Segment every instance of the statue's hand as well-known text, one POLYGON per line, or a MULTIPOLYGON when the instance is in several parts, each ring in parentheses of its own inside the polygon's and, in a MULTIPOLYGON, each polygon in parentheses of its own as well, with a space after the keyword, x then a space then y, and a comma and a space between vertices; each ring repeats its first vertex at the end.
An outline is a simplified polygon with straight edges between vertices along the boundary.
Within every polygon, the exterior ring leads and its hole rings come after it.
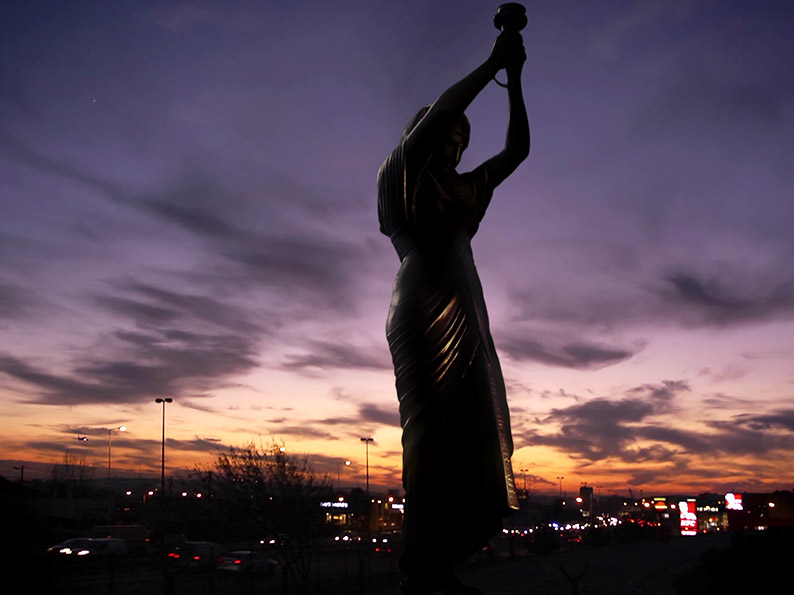
POLYGON ((517 64, 521 65, 526 58, 522 37, 520 33, 514 32, 503 32, 497 38, 493 46, 489 59, 497 70, 507 68, 511 65, 517 64))
POLYGON ((517 82, 520 78, 523 66, 526 59, 526 54, 522 44, 519 52, 518 52, 511 57, 511 60, 506 67, 506 69, 508 80, 508 86, 512 82, 517 82))

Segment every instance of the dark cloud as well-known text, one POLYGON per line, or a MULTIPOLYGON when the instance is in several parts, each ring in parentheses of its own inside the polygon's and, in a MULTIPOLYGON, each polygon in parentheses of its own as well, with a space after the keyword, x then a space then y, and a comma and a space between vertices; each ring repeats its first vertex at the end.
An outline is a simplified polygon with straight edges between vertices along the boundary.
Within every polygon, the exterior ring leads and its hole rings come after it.
POLYGON ((77 363, 70 371, 58 373, 46 371, 20 359, 8 356, 0 358, 0 371, 32 388, 34 392, 32 401, 44 404, 71 405, 85 403, 133 403, 160 395, 178 395, 201 396, 227 384, 229 377, 245 373, 258 365, 254 343, 235 335, 205 335, 167 331, 144 333, 117 332, 116 358, 110 357, 88 359, 77 363))
POLYGON ((43 151, 32 146, 27 142, 21 140, 15 135, 0 128, 0 148, 6 157, 41 174, 65 178, 91 188, 100 194, 110 198, 130 198, 125 191, 117 184, 77 166, 64 159, 49 156, 43 151))
MULTIPOLYGON (((525 434, 517 433, 530 445, 547 445, 561 450, 576 458, 594 461, 612 458, 626 462, 657 461, 669 461, 676 449, 660 444, 638 446, 637 441, 645 437, 641 433, 648 429, 650 439, 656 426, 646 420, 653 416, 673 411, 675 396, 690 389, 683 381, 667 381, 657 385, 644 385, 627 391, 627 398, 616 400, 601 398, 590 399, 563 409, 553 409, 549 416, 539 421, 538 425, 549 423, 559 424, 561 430, 556 434, 545 434, 532 430, 525 434)), ((664 434, 660 432, 655 438, 660 442, 666 442, 661 438, 683 438, 683 435, 664 434)), ((674 441, 673 446, 682 446, 674 441)))
POLYGON ((533 435, 529 442, 533 444, 541 444, 555 447, 565 451, 574 456, 593 461, 614 458, 626 461, 645 460, 654 453, 634 447, 636 437, 633 425, 641 422, 656 411, 654 404, 646 400, 630 399, 611 401, 604 399, 595 399, 564 409, 555 409, 543 422, 560 423, 560 432, 556 435, 533 435))
POLYGON ((315 420, 308 420, 298 425, 281 423, 278 419, 273 421, 271 429, 285 436, 313 439, 342 440, 358 439, 361 435, 374 434, 377 426, 400 427, 400 420, 396 403, 393 408, 383 407, 373 403, 363 403, 358 406, 357 414, 346 416, 332 417, 315 420))
POLYGON ((137 324, 145 327, 165 325, 181 317, 180 313, 173 309, 148 303, 126 297, 116 296, 96 296, 94 301, 106 309, 133 321, 137 324))
MULTIPOLYGON (((621 285, 613 284, 607 292, 579 293, 575 285, 565 292, 557 288, 546 289, 545 296, 538 290, 512 289, 509 296, 516 309, 515 323, 550 323, 561 329, 569 328, 571 332, 607 332, 649 324, 682 326, 686 328, 736 326, 794 318, 794 281, 785 269, 756 270, 737 264, 709 272, 707 266, 700 267, 706 272, 699 273, 688 270, 675 270, 644 283, 638 271, 637 280, 621 285)), ((547 359, 549 363, 568 362, 575 366, 579 359, 575 350, 567 354, 564 348, 549 349, 538 341, 506 342, 505 349, 514 349, 519 357, 524 350, 528 356, 547 359)), ((633 349, 592 346, 595 365, 602 356, 606 362, 632 356, 633 349)), ((584 349, 581 360, 587 365, 589 350, 584 349)))
MULTIPOLYGON (((678 428, 656 422, 655 415, 674 414, 677 409, 676 399, 682 394, 690 391, 688 384, 682 381, 666 381, 660 384, 647 384, 626 391, 626 397, 618 400, 596 398, 561 409, 554 409, 548 417, 534 422, 528 430, 516 431, 516 436, 528 445, 543 445, 553 447, 586 464, 595 464, 609 459, 611 464, 624 471, 620 464, 675 464, 675 475, 670 475, 671 480, 684 474, 682 466, 694 456, 765 456, 774 451, 789 452, 794 450, 794 410, 781 410, 768 414, 742 414, 728 421, 703 421, 700 431, 678 428), (558 433, 544 433, 539 427, 547 423, 560 424, 558 433)), ((665 474, 652 465, 647 469, 631 468, 637 484, 663 478, 665 474)))
POLYGON ((340 439, 339 435, 317 426, 311 423, 296 425, 279 425, 277 429, 279 434, 285 436, 292 438, 314 440, 323 440, 336 441, 340 439))
POLYGON ((276 294, 293 305, 300 304, 349 313, 356 310, 358 303, 356 290, 372 253, 360 243, 352 242, 336 235, 330 222, 341 213, 329 213, 330 201, 322 202, 313 198, 313 190, 279 180, 276 188, 266 185, 260 192, 258 181, 255 188, 223 188, 220 179, 208 179, 205 172, 194 179, 189 176, 156 198, 142 200, 138 204, 149 213, 166 222, 189 232, 204 242, 209 251, 233 266, 227 270, 229 280, 246 285, 256 284, 259 288, 276 294), (256 203, 245 198, 252 193, 263 193, 256 203))
POLYGON ((15 319, 20 317, 29 312, 32 303, 34 299, 30 292, 17 286, 5 284, 0 281, 0 319, 4 318, 15 319))
POLYGON ((624 349, 608 347, 579 341, 558 343, 554 341, 543 342, 530 338, 521 338, 513 336, 499 341, 499 349, 510 357, 518 361, 534 361, 549 365, 581 369, 598 369, 624 361, 632 357, 637 352, 624 349))
POLYGON ((739 415, 734 418, 736 423, 754 430, 784 430, 790 432, 794 432, 794 409, 785 409, 765 414, 745 414, 739 415))
POLYGON ((659 408, 671 403, 674 397, 681 393, 691 391, 689 384, 685 381, 677 380, 679 381, 664 381, 659 384, 644 384, 629 390, 627 394, 643 397, 650 397, 655 407, 659 408))
POLYGON ((740 290, 718 280, 707 280, 695 274, 681 272, 668 277, 668 290, 664 291, 661 297, 674 307, 682 320, 708 325, 724 326, 729 325, 789 318, 794 317, 794 280, 786 281, 770 288, 754 284, 751 279, 746 279, 740 290))
POLYGON ((269 180, 250 182, 254 187, 248 187, 209 167, 191 167, 157 190, 143 193, 79 167, 64 159, 52 157, 7 132, 0 131, 0 146, 10 158, 44 174, 68 179, 95 190, 96 195, 128 208, 146 213, 174 227, 188 232, 203 241, 208 252, 227 264, 225 282, 245 285, 256 284, 261 288, 277 292, 283 298, 289 297, 293 305, 298 303, 350 313, 357 308, 356 288, 373 250, 333 235, 328 216, 336 206, 335 216, 342 216, 350 206, 314 198, 315 190, 277 176, 275 189, 269 180), (248 198, 252 194, 262 194, 256 202, 248 198))
POLYGON ((376 350, 369 348, 360 347, 341 342, 335 343, 324 341, 310 341, 306 347, 307 353, 289 355, 286 362, 281 365, 284 369, 297 370, 328 369, 386 370, 392 367, 385 348, 376 350))
POLYGON ((54 372, 42 370, 33 363, 9 356, 0 358, 0 371, 34 389, 33 401, 50 404, 107 403, 129 403, 163 394, 200 396, 227 384, 229 378, 243 374, 258 366, 258 347, 264 332, 246 311, 210 298, 185 294, 138 283, 129 283, 126 287, 134 296, 96 296, 94 301, 120 317, 117 324, 121 327, 127 321, 134 323, 135 330, 120 328, 107 333, 100 340, 101 348, 86 352, 65 371, 54 372))
POLYGON ((396 427, 400 427, 400 418, 396 401, 394 407, 383 408, 373 404, 361 404, 359 411, 360 417, 363 421, 376 423, 382 425, 396 427))
POLYGON ((248 309, 238 305, 197 293, 190 294, 128 279, 118 284, 120 291, 127 293, 127 296, 98 296, 97 300, 116 313, 127 316, 144 326, 151 324, 156 326, 177 320, 187 321, 190 325, 198 323, 224 328, 249 336, 267 332, 256 320, 254 314, 248 309))
POLYGON ((0 372, 33 387, 38 392, 33 401, 57 404, 68 404, 100 402, 108 402, 114 400, 115 396, 108 394, 103 386, 62 375, 53 374, 37 368, 17 358, 3 355, 0 359, 0 372))

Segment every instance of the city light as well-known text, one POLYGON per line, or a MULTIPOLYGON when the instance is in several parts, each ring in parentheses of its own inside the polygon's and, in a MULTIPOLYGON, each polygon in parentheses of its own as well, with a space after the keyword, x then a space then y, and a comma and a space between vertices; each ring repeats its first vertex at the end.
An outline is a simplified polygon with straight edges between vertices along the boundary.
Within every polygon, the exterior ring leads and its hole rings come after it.
POLYGON ((743 510, 742 498, 742 494, 728 493, 725 496, 725 504, 727 510, 735 510, 739 511, 743 510))
POLYGON ((697 519, 695 503, 694 501, 680 501, 678 505, 680 516, 680 529, 681 535, 685 535, 689 536, 697 534, 697 519))

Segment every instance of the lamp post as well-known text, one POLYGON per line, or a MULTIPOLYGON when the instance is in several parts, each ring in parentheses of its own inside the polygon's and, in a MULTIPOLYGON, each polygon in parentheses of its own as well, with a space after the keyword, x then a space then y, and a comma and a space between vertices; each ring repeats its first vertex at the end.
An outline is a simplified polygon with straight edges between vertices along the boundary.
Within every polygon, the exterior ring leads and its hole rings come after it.
MULTIPOLYGON (((341 471, 342 461, 338 461, 337 465, 338 484, 338 491, 341 491, 341 471)), ((351 461, 349 460, 345 460, 344 463, 345 466, 349 466, 351 465, 351 461)))
POLYGON ((107 467, 107 477, 110 484, 111 472, 111 452, 112 436, 112 432, 115 431, 123 432, 127 430, 126 426, 121 425, 115 428, 108 429, 108 444, 107 467))
POLYGON ((369 470, 368 455, 368 451, 369 443, 375 440, 371 437, 363 437, 359 439, 366 444, 366 477, 367 495, 369 500, 370 495, 369 484, 369 470))
POLYGON ((165 497, 165 430, 166 408, 166 403, 172 403, 173 399, 169 397, 165 398, 156 398, 154 403, 162 404, 162 430, 161 453, 161 497, 165 497))
POLYGON ((562 500, 563 495, 561 483, 562 479, 564 479, 564 477, 562 476, 557 476, 556 478, 559 482, 560 497, 562 500))
POLYGON ((369 461, 368 456, 369 444, 375 440, 371 437, 361 437, 360 440, 365 443, 366 457, 366 481, 367 503, 367 539, 369 544, 369 538, 371 519, 371 509, 372 505, 371 500, 369 482, 369 461))
POLYGON ((523 489, 525 493, 525 495, 527 494, 526 477, 526 472, 529 470, 525 468, 521 468, 520 471, 522 473, 523 483, 523 489))
POLYGON ((113 495, 111 475, 111 456, 112 432, 115 431, 123 432, 127 430, 126 426, 122 425, 115 428, 108 428, 107 468, 108 486, 108 524, 112 524, 112 511, 113 507, 112 503, 113 495))

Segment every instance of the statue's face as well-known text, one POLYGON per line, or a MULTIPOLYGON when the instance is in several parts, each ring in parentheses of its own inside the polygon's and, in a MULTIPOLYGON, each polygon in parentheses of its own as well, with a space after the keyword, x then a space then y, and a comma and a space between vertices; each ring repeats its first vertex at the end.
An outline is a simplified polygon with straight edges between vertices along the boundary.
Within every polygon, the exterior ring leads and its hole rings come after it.
POLYGON ((439 157, 442 165, 445 169, 454 169, 459 164, 462 154, 468 143, 467 131, 463 122, 459 120, 452 125, 444 137, 439 157))

